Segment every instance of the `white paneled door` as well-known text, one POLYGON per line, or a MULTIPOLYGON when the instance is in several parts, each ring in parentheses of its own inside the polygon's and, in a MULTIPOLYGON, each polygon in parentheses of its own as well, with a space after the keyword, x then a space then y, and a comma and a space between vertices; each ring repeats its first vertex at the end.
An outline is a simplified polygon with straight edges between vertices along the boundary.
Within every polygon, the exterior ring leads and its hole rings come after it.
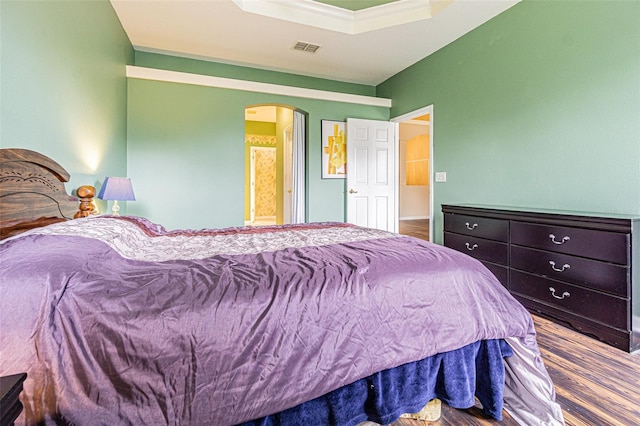
POLYGON ((396 167, 397 145, 397 123, 381 121, 357 119, 349 118, 347 122, 347 169, 346 188, 347 222, 366 227, 397 232, 397 174, 396 167))

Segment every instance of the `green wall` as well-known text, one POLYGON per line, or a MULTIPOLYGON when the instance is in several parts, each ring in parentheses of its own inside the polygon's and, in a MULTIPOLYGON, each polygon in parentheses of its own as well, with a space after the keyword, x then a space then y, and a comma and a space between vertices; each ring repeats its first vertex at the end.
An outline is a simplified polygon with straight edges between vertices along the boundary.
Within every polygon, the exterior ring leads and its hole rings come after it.
POLYGON ((640 214, 640 1, 539 1, 525 0, 458 40, 393 77, 378 87, 378 96, 393 98, 391 118, 433 103, 434 107, 433 171, 447 171, 447 182, 434 184, 435 240, 442 241, 441 203, 476 203, 587 211, 640 214))
POLYGON ((213 62, 179 57, 147 52, 135 51, 135 62, 137 66, 205 75, 274 84, 339 92, 369 96, 375 96, 376 87, 372 86, 304 76, 293 74, 213 62))
POLYGON ((136 203, 129 203, 128 214, 144 216, 169 228, 194 228, 240 226, 244 219, 244 136, 245 132, 244 109, 249 106, 275 104, 301 110, 308 114, 307 130, 308 134, 307 168, 308 178, 308 221, 344 221, 344 180, 321 180, 321 148, 320 123, 322 119, 344 120, 348 117, 389 120, 389 108, 377 107, 192 85, 135 79, 128 79, 128 176, 132 178, 137 198, 136 203))
POLYGON ((170 227, 240 226, 244 215, 244 107, 263 104, 284 105, 304 111, 308 118, 308 220, 344 220, 344 181, 320 179, 320 120, 344 120, 348 117, 385 120, 425 106, 434 104, 434 171, 447 171, 448 182, 435 184, 436 240, 441 241, 441 203, 467 202, 603 212, 640 213, 640 25, 640 1, 524 1, 377 87, 377 96, 393 99, 393 109, 163 82, 125 79, 125 64, 153 67, 360 94, 373 95, 371 87, 191 60, 139 52, 135 54, 108 1, 1 1, 0 6, 0 146, 30 148, 52 157, 71 172, 70 191, 83 183, 99 186, 105 176, 130 175, 139 201, 127 204, 127 213, 139 214, 170 227))
POLYGON ((275 136, 276 134, 276 124, 273 122, 266 122, 246 120, 245 123, 245 133, 248 134, 275 136))
POLYGON ((1 62, 0 75, 0 146, 32 149, 51 157, 68 170, 72 177, 66 189, 70 192, 84 183, 99 186, 106 175, 121 176, 126 175, 126 111, 127 81, 125 75, 125 64, 133 62, 133 49, 108 0, 86 1, 17 1, 1 0, 0 5, 1 62))

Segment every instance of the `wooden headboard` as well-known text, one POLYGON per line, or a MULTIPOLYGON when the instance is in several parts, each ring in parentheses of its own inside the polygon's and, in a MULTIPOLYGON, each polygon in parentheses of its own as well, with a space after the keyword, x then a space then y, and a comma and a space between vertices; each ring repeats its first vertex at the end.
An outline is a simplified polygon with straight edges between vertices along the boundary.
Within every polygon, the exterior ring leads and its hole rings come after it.
POLYGON ((78 209, 78 199, 67 194, 64 183, 69 181, 70 175, 63 167, 48 157, 31 150, 14 148, 0 149, 0 239, 22 232, 28 229, 73 218, 74 214, 78 209))

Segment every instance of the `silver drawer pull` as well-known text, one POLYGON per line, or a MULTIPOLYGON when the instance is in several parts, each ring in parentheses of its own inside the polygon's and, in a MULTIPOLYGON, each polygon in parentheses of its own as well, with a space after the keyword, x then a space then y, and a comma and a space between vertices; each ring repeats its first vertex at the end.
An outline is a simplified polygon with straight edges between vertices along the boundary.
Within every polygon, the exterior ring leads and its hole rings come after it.
POLYGON ((470 251, 472 251, 479 247, 478 246, 477 244, 473 244, 471 247, 470 245, 467 241, 465 244, 467 249, 470 251))
POLYGON ((556 238, 554 234, 549 234, 549 237, 554 244, 561 245, 565 243, 570 240, 570 237, 568 236, 564 236, 561 241, 556 241, 555 238, 556 238))
POLYGON ((566 270, 570 269, 570 265, 568 264, 566 264, 562 265, 561 269, 555 267, 556 263, 553 261, 549 261, 549 263, 554 271, 560 272, 564 272, 566 270))
POLYGON ((549 290, 554 298, 559 299, 563 299, 566 297, 570 297, 570 293, 568 292, 563 292, 561 296, 557 296, 555 293, 556 290, 552 287, 549 287, 549 290))
POLYGON ((467 229, 472 230, 478 227, 478 225, 479 224, 475 223, 472 225, 469 224, 469 222, 466 222, 465 224, 467 228, 467 229))

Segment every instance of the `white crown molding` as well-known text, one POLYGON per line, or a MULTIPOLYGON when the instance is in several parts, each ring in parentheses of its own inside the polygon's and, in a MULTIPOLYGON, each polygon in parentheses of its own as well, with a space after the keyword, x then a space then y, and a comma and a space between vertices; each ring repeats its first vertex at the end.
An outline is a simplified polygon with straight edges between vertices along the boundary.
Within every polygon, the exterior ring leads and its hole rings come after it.
POLYGON ((430 0, 398 0, 398 1, 377 6, 354 12, 353 34, 357 34, 421 20, 429 19, 434 16, 430 0))
POLYGON ((315 27, 354 35, 362 33, 430 18, 449 4, 453 0, 401 0, 356 11, 349 10, 310 0, 232 0, 243 11, 315 27))
POLYGON ((131 78, 188 84, 236 90, 264 93, 302 98, 349 103, 372 106, 391 108, 392 104, 391 99, 311 89, 234 79, 150 68, 126 65, 126 77, 131 78))

